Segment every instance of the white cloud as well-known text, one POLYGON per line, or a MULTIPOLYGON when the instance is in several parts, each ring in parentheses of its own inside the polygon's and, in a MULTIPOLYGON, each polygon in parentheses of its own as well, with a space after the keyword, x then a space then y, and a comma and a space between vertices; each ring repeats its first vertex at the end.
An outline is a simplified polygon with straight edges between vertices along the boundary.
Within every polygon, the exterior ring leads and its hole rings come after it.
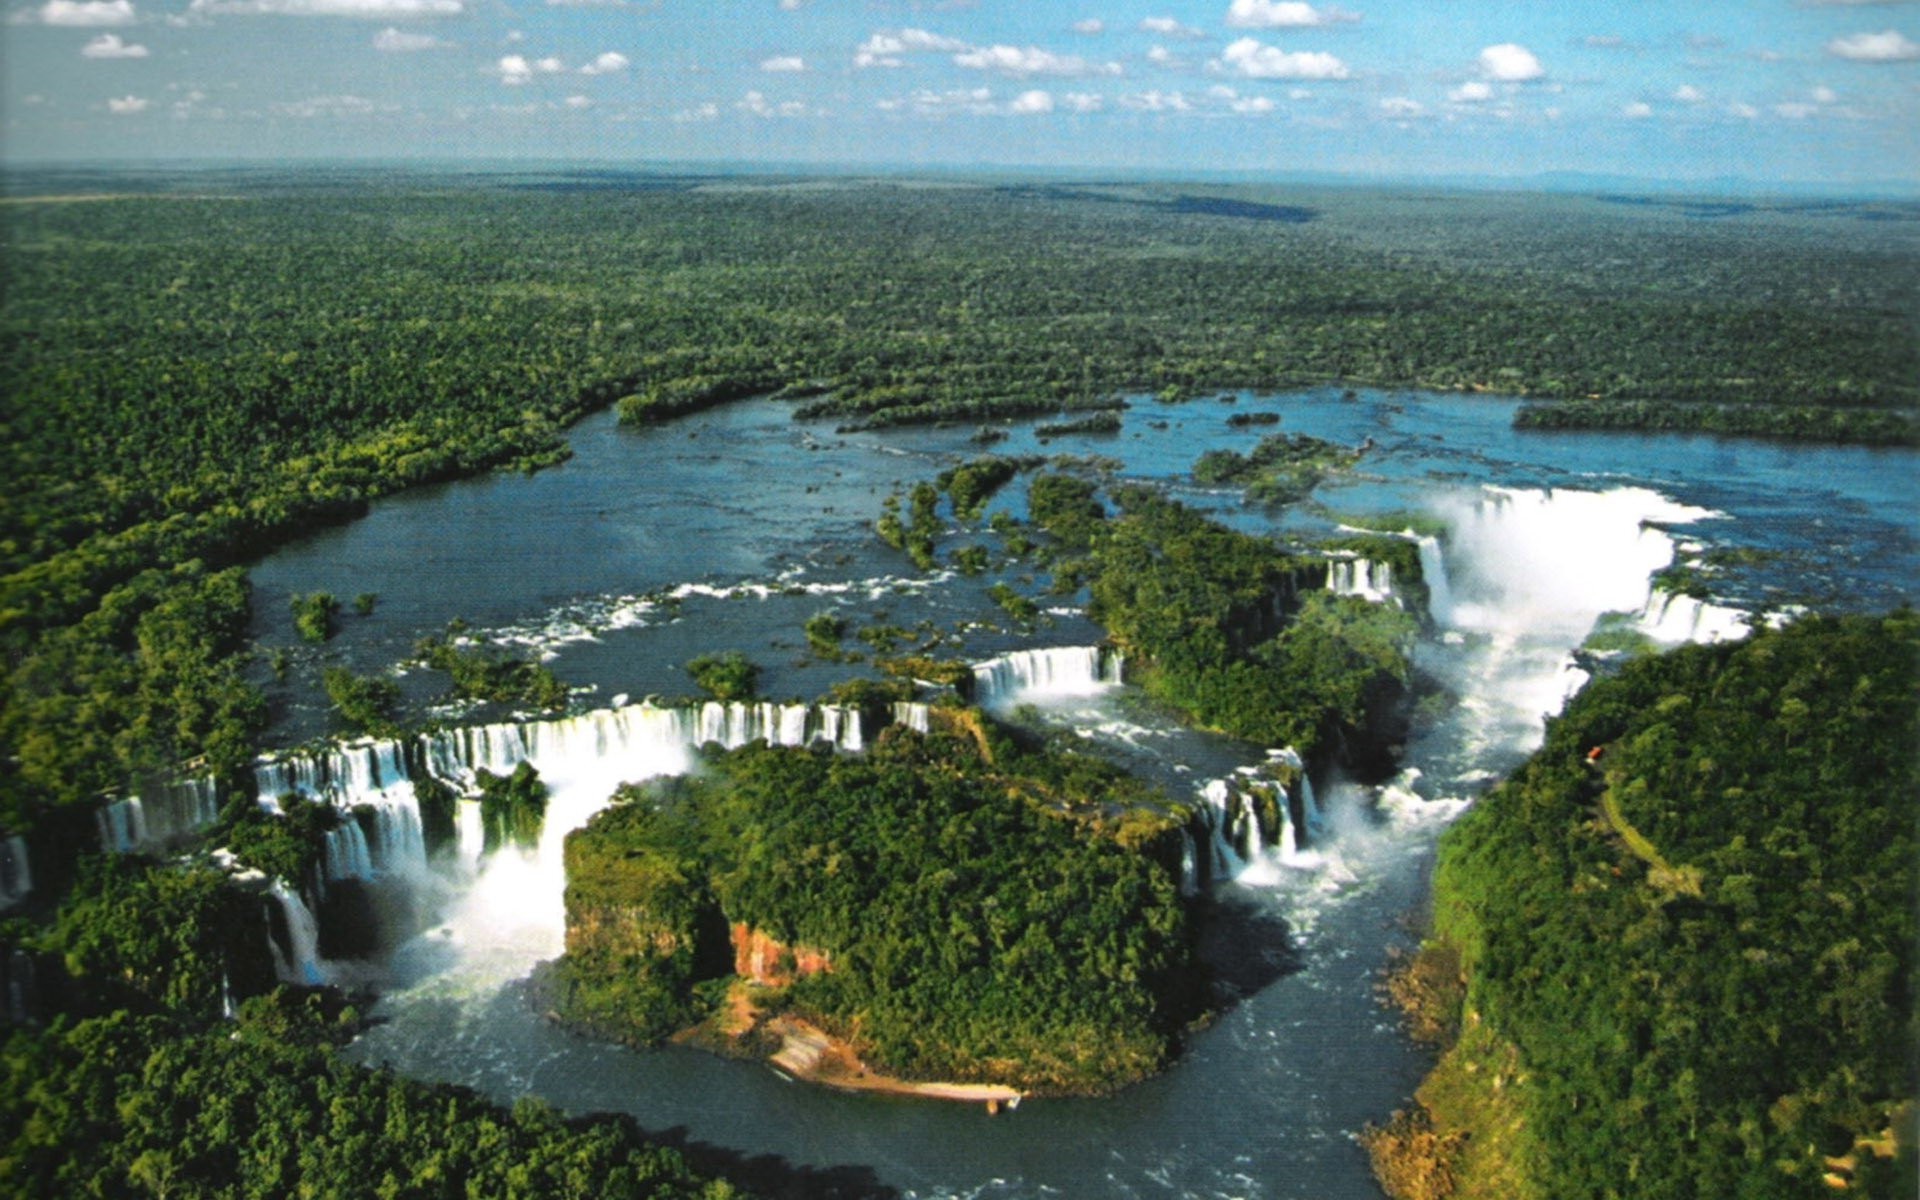
POLYGON ((1819 104, 1826 105, 1837 103, 1839 99, 1838 95, 1831 87, 1819 86, 1812 90, 1811 95, 1814 101, 1819 104))
POLYGON ((1266 45, 1249 36, 1233 42, 1225 48, 1221 59, 1214 62, 1215 68, 1226 70, 1251 78, 1319 79, 1347 79, 1350 73, 1346 65, 1336 56, 1322 52, 1285 52, 1277 47, 1266 45))
POLYGON ((754 116, 769 118, 795 117, 807 115, 808 109, 804 102, 796 100, 773 103, 757 90, 751 90, 734 106, 739 110, 754 116))
POLYGON ((1588 35, 1581 40, 1581 44, 1589 48, 1604 49, 1623 49, 1628 47, 1626 40, 1618 35, 1588 35))
POLYGON ((633 7, 632 0, 545 0, 549 6, 579 8, 626 8, 633 7))
POLYGON ((498 59, 495 68, 502 83, 511 86, 523 85, 532 81, 536 74, 554 74, 564 70, 564 63, 558 57, 550 57, 530 62, 524 55, 506 55, 498 59))
POLYGON ((50 26, 85 27, 120 26, 134 23, 137 17, 131 0, 49 0, 37 11, 40 22, 50 26))
POLYGON ((150 51, 143 45, 131 44, 124 41, 117 35, 109 33, 99 35, 84 45, 80 52, 81 56, 92 59, 123 59, 148 57, 150 51))
POLYGON ((576 94, 565 98, 564 104, 568 109, 582 110, 592 106, 593 102, 588 96, 576 94))
POLYGON ((1782 118, 1792 120, 1800 120, 1812 116, 1817 110, 1816 105, 1800 102, 1787 102, 1774 105, 1772 110, 1782 118))
POLYGON ((1142 31, 1176 39, 1189 40, 1202 38, 1206 36, 1203 30, 1185 25, 1171 17, 1148 17, 1140 20, 1139 27, 1142 31))
POLYGON ((1703 103, 1706 97, 1699 89, 1691 85, 1681 85, 1672 94, 1672 98, 1676 101, 1691 104, 1703 103))
POLYGON ((1509 82, 1523 82, 1541 78, 1546 73, 1538 58, 1525 47, 1512 43, 1506 43, 1486 47, 1480 53, 1478 59, 1482 74, 1488 79, 1509 82))
POLYGON ((1048 91, 1035 89, 1024 92, 1014 99, 1008 108, 1011 113, 1022 115, 1030 115, 1050 113, 1054 110, 1055 104, 1053 96, 1048 91))
POLYGON ((1273 112, 1277 106, 1270 97, 1238 97, 1229 101, 1229 106, 1236 114, 1257 115, 1273 112))
POLYGON ((903 55, 917 51, 955 52, 969 50, 967 43, 919 29, 909 28, 893 32, 880 31, 873 34, 855 50, 854 64, 857 68, 903 66, 903 55))
POLYGON ((802 7, 806 0, 779 0, 778 7, 783 11, 796 11, 802 7))
POLYGON ((626 70, 631 61, 624 55, 610 50, 600 54, 590 63, 580 68, 579 74, 591 76, 616 73, 626 70))
POLYGON ((1391 97, 1380 101, 1379 106, 1383 113, 1390 117, 1403 119, 1419 117, 1424 113, 1424 106, 1418 102, 1406 97, 1391 97))
POLYGON ((107 103, 110 113, 117 115, 130 115, 137 114, 148 108, 151 102, 149 99, 129 95, 122 98, 110 98, 107 103))
POLYGON ((1164 46, 1154 45, 1147 51, 1147 58, 1156 64, 1165 65, 1173 61, 1174 56, 1164 46))
POLYGON ((1063 102, 1067 108, 1076 113, 1090 113, 1100 111, 1105 103, 1099 94, 1071 92, 1064 95, 1063 102))
POLYGON ((1734 117, 1749 120, 1757 118, 1760 114, 1759 110, 1750 104, 1735 102, 1727 106, 1727 112, 1734 117))
POLYGON ((390 26, 374 36, 373 47, 379 51, 393 53, 418 52, 447 47, 452 44, 430 35, 406 32, 390 26))
MULTIPOLYGON (((349 94, 315 96, 298 102, 277 103, 271 106, 274 114, 303 119, 310 119, 322 117, 365 116, 384 109, 367 98, 349 94)), ((385 106, 384 111, 394 111, 394 106, 385 106)))
POLYGON ((1183 93, 1178 91, 1164 92, 1154 90, 1146 92, 1118 97, 1118 102, 1123 108, 1148 112, 1186 112, 1192 109, 1192 104, 1183 93))
POLYGON ((1467 81, 1449 92, 1448 98, 1455 103, 1480 103, 1493 99, 1493 90, 1488 83, 1480 81, 1467 81))
POLYGON ((762 60, 759 65, 760 70, 767 72, 804 72, 806 68, 803 58, 799 56, 775 56, 762 60))
POLYGON ((717 104, 707 102, 692 108, 679 111, 674 114, 672 119, 677 122, 709 121, 719 118, 720 110, 717 104))
POLYGON ((970 89, 937 92, 927 89, 918 89, 906 98, 879 100, 875 106, 884 112, 899 112, 910 111, 921 116, 942 117, 956 113, 986 115, 998 112, 989 87, 979 87, 970 89))
POLYGON ((1331 6, 1322 10, 1297 0, 1232 0, 1226 18, 1229 27, 1245 28, 1317 27, 1338 23, 1357 21, 1359 16, 1331 6))
POLYGON ((1836 38, 1826 44, 1829 53, 1841 58, 1863 62, 1894 62, 1920 59, 1920 46, 1896 30, 1888 30, 1878 33, 1862 33, 1836 38))
POLYGON ((1118 63, 1093 63, 1074 55, 1063 55, 1035 46, 1022 48, 1003 44, 966 50, 953 56, 955 65, 971 69, 989 70, 1016 76, 1039 74, 1074 76, 1101 74, 1118 75, 1122 71, 1118 63))
POLYGON ((1074 32, 1085 35, 1097 35, 1103 33, 1105 29, 1105 22, 1098 18, 1087 18, 1075 22, 1071 27, 1074 32))
POLYGON ((463 0, 192 0, 187 11, 192 14, 247 15, 333 16, 368 19, 403 19, 458 15, 465 11, 463 0))
POLYGON ((1646 119, 1653 116, 1653 109, 1649 103, 1637 101, 1625 105, 1621 110, 1621 116, 1630 119, 1646 119))

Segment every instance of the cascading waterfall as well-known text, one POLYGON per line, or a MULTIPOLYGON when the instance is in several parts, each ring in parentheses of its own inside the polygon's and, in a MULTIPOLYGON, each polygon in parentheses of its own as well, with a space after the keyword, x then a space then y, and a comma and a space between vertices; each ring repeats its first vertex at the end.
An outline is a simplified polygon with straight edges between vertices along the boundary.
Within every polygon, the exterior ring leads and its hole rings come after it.
POLYGON ((278 903, 284 922, 287 939, 285 950, 269 933, 269 943, 278 976, 282 981, 306 985, 319 985, 328 982, 328 974, 319 954, 319 927, 312 912, 298 893, 276 878, 268 884, 267 893, 278 903))
POLYGON ((94 814, 102 848, 108 852, 124 854, 160 848, 212 826, 219 816, 218 787, 211 778, 191 778, 144 788, 139 795, 112 800, 103 804, 94 814))
POLYGON ((1340 557, 1329 560, 1326 589, 1336 594, 1354 596, 1376 603, 1401 604, 1400 599, 1396 592, 1391 564, 1383 561, 1354 557, 1340 557))
POLYGON ((984 707, 1004 706, 1016 700, 1035 701, 1057 698, 1097 695, 1121 683, 1123 665, 1122 656, 1101 646, 1025 649, 974 664, 974 701, 984 707))
POLYGON ((347 879, 368 880, 373 879, 374 871, 372 855, 366 838, 357 820, 348 817, 326 834, 324 845, 324 873, 328 882, 347 879))
POLYGON ((1636 620, 1636 627, 1655 641, 1664 644, 1691 642, 1711 643, 1742 638, 1748 634, 1747 614, 1740 610, 1715 604, 1697 597, 1655 589, 1651 591, 1636 620))
POLYGON ((11 908, 27 898, 33 887, 29 850, 25 838, 11 835, 0 841, 0 910, 11 908))
POLYGON ((1428 589, 1429 597, 1428 606, 1431 619, 1442 626, 1451 622, 1453 603, 1451 587, 1442 546, 1438 538, 1431 535, 1422 535, 1416 539, 1423 577, 1428 589))
POLYGON ((917 733, 926 734, 930 732, 930 706, 923 702, 907 701, 899 701, 892 706, 892 719, 895 724, 908 728, 917 733))
POLYGON ((1681 505, 1643 487, 1602 491, 1489 489, 1444 499, 1437 508, 1450 527, 1439 572, 1428 571, 1435 620, 1458 647, 1441 667, 1461 692, 1468 743, 1499 747, 1502 759, 1515 759, 1536 744, 1545 716, 1558 712, 1588 678, 1571 657, 1606 612, 1639 612, 1647 605, 1651 577, 1674 560, 1677 541, 1661 527, 1716 519, 1714 511, 1681 505))
POLYGON ((1310 829, 1320 821, 1317 806, 1312 797, 1312 785, 1299 755, 1290 747, 1270 751, 1265 763, 1240 768, 1230 776, 1207 781, 1196 792, 1202 803, 1195 812, 1207 845, 1207 871, 1203 879, 1193 853, 1183 857, 1182 887, 1195 891, 1203 881, 1239 880, 1257 883, 1270 881, 1274 868, 1315 866, 1321 860, 1307 850, 1310 829))

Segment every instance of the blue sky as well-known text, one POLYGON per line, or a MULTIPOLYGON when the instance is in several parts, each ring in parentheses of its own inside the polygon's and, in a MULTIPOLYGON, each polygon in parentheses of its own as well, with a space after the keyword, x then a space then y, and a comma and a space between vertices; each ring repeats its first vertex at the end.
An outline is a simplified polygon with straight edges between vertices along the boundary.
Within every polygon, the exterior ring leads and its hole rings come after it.
POLYGON ((1200 2, 921 0, 15 0, 0 28, 0 99, 7 159, 160 157, 573 157, 641 161, 692 160, 1427 175, 1599 172, 1682 180, 1735 176, 1762 182, 1920 181, 1920 5, 1908 0, 1757 0, 1589 3, 1566 0, 1206 0, 1200 2))

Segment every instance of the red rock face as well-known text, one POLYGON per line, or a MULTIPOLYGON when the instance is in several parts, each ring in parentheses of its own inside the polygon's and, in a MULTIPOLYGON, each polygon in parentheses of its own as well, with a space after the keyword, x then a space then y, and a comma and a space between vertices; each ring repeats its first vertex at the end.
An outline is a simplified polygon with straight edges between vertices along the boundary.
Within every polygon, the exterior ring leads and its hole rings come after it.
POLYGON ((734 970, 737 975, 767 986, 784 986, 799 978, 829 971, 833 968, 827 951, 803 946, 789 947, 767 934, 753 929, 743 922, 731 925, 731 940, 734 952, 734 970))

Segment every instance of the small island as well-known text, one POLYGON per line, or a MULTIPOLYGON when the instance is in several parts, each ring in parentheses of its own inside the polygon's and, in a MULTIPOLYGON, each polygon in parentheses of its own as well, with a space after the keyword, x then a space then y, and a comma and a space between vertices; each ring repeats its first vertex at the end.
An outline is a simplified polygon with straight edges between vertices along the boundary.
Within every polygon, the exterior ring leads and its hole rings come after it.
POLYGON ((893 727, 863 756, 758 745, 706 753, 696 774, 623 789, 615 804, 567 840, 567 953, 549 974, 552 1007, 563 1022, 595 1035, 643 1045, 673 1039, 772 1062, 795 1077, 843 1088, 959 1099, 996 1106, 1029 1095, 1105 1094, 1154 1073, 1173 1056, 1182 1030, 1203 1010, 1204 982, 1178 877, 1184 812, 1098 759, 1022 741, 971 708, 935 708, 928 735, 893 727))

